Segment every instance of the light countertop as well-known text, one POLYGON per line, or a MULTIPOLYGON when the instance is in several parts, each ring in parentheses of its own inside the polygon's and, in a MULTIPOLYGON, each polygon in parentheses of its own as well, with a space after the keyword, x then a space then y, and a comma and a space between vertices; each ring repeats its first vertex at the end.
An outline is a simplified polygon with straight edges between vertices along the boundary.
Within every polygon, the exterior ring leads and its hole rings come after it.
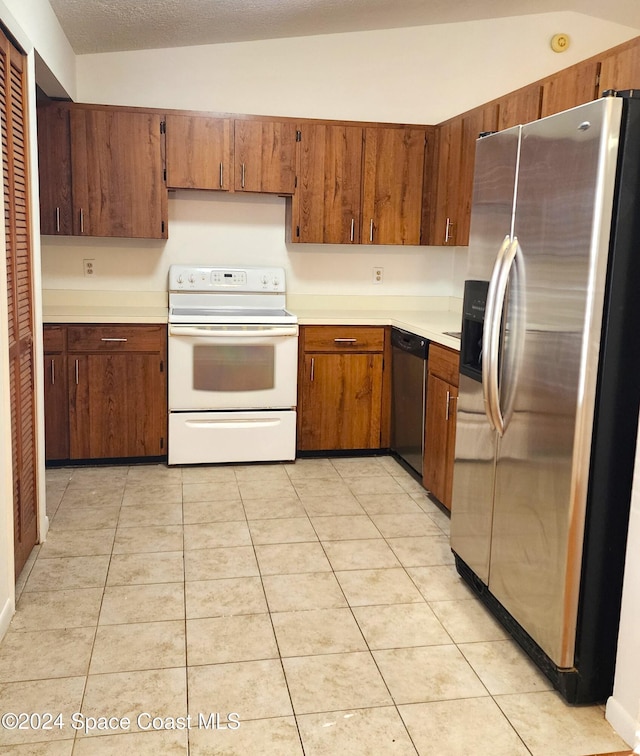
POLYGON ((42 302, 44 323, 80 323, 85 324, 108 323, 142 323, 146 324, 167 323, 168 315, 168 296, 166 292, 106 291, 44 289, 42 302))
MULTIPOLYGON (((459 331, 461 322, 461 303, 458 299, 445 297, 310 295, 289 295, 287 299, 287 308, 297 315, 301 325, 393 325, 454 349, 459 350, 460 339, 446 335, 445 331, 459 331)), ((63 290, 44 289, 43 294, 43 323, 166 323, 168 318, 168 297, 166 292, 63 290)))
POLYGON ((461 301, 456 299, 445 297, 374 297, 314 296, 312 297, 290 297, 287 301, 287 308, 296 314, 301 325, 392 325, 424 337, 432 341, 459 351, 460 340, 444 333, 450 331, 460 331, 461 323, 461 301))

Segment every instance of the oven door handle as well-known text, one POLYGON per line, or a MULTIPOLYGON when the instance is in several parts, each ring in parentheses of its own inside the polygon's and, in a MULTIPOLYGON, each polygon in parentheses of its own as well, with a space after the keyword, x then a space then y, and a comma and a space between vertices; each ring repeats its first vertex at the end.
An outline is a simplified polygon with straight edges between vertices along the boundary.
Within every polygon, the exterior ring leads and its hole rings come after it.
POLYGON ((276 326, 226 326, 222 328, 218 326, 170 325, 169 334, 175 336, 198 337, 209 337, 235 339, 262 337, 266 338, 275 337, 289 337, 298 335, 298 325, 276 326))

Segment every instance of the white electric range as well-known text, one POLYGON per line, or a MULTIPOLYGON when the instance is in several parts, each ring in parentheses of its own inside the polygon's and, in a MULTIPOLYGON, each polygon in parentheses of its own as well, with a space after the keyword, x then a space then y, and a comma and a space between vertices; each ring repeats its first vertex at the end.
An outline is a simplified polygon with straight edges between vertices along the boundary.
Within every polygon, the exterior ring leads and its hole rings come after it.
POLYGON ((286 289, 284 269, 269 267, 215 267, 172 265, 169 272, 169 328, 168 361, 169 411, 168 464, 253 462, 295 459, 296 427, 298 328, 296 316, 285 309, 286 289))

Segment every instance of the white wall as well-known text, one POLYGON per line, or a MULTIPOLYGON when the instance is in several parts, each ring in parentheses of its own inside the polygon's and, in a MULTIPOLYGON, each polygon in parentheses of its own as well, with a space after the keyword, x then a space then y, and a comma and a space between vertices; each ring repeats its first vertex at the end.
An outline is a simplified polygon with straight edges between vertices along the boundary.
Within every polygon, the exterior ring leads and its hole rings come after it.
MULTIPOLYGON (((96 103, 291 116, 399 122, 435 123, 637 35, 637 31, 571 12, 448 25, 193 47, 78 56, 77 100, 96 103), (557 30, 571 34, 571 49, 559 56, 550 50, 549 40, 557 30)), ((169 241, 165 244, 153 242, 95 241, 46 238, 43 243, 43 275, 45 288, 166 290, 166 271, 171 263, 192 261, 214 264, 262 262, 285 267, 291 293, 374 293, 380 296, 407 293, 429 296, 461 296, 467 249, 305 245, 285 244, 284 199, 181 192, 170 196, 169 241), (82 258, 96 258, 96 276, 88 281, 83 275, 82 258), (372 266, 385 268, 385 283, 372 289, 372 266)))
POLYGON ((640 547, 640 437, 636 453, 634 481, 626 555, 625 573, 615 678, 613 694, 607 703, 606 714, 613 726, 630 745, 640 746, 640 547))
POLYGON ((26 47, 37 49, 38 73, 47 84, 47 92, 52 96, 68 96, 75 100, 76 85, 75 55, 57 20, 48 0, 0 0, 0 19, 18 39, 22 44, 26 43, 26 47))
POLYGON ((193 47, 78 56, 77 99, 88 102, 307 117, 434 124, 638 35, 638 30, 579 14, 565 12, 431 26, 193 47), (572 40, 569 50, 561 54, 552 53, 549 42, 554 32, 567 32, 572 40))

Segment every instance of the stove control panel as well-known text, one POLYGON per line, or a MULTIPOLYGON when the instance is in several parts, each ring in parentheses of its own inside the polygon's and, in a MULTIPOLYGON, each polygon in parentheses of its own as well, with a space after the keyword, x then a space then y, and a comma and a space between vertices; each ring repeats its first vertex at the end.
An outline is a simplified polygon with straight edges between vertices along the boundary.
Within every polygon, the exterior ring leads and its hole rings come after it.
POLYGON ((173 265, 169 269, 169 291, 220 292, 228 291, 241 292, 273 292, 280 293, 285 292, 285 273, 283 268, 262 267, 233 268, 173 265))

